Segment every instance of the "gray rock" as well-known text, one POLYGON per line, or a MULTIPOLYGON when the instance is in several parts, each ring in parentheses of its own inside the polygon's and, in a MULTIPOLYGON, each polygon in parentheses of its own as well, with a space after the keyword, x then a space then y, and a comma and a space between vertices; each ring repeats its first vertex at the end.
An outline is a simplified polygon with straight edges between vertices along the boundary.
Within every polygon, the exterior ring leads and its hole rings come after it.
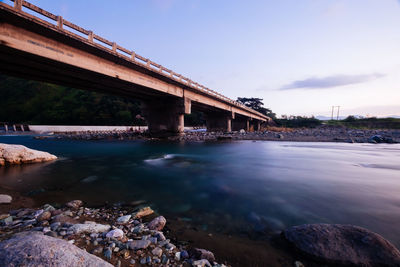
POLYGON ((164 232, 158 232, 155 234, 155 238, 156 237, 158 241, 165 241, 166 239, 166 238, 163 233, 164 232))
POLYGON ((166 219, 163 216, 159 216, 154 219, 149 223, 148 224, 148 228, 151 230, 161 231, 164 227, 166 223, 166 219))
POLYGON ((2 194, 0 194, 0 204, 7 204, 11 203, 12 199, 12 197, 8 195, 2 194))
POLYGON ((59 214, 59 215, 54 216, 54 219, 53 217, 52 223, 54 223, 58 222, 62 224, 68 223, 73 224, 79 223, 78 222, 78 221, 70 217, 63 214, 59 214))
POLYGON ((116 229, 109 231, 106 235, 107 238, 122 238, 124 236, 124 232, 120 229, 116 229))
POLYGON ((42 222, 40 221, 49 220, 51 217, 51 212, 49 211, 44 211, 37 217, 37 221, 42 222))
POLYGON ((86 222, 83 224, 76 224, 72 226, 68 229, 68 231, 72 231, 74 234, 87 233, 102 233, 108 231, 111 227, 110 225, 96 224, 98 223, 90 222, 86 222))
POLYGON ((73 209, 77 209, 83 205, 83 202, 80 200, 75 200, 71 201, 67 203, 66 202, 66 206, 73 209))
POLYGON ((353 265, 369 267, 370 266, 400 266, 400 252, 396 247, 379 235, 368 230, 360 227, 350 225, 330 224, 310 224, 306 225, 296 226, 286 229, 283 233, 284 237, 298 249, 316 259, 327 263, 340 265, 353 265))
POLYGON ((69 243, 64 240, 59 239, 44 235, 38 232, 25 232, 14 235, 11 239, 0 242, 0 266, 25 266, 29 267, 44 266, 69 266, 84 267, 95 266, 112 267, 112 265, 97 257, 88 253, 69 243))
POLYGON ((161 248, 157 247, 152 250, 152 254, 156 256, 161 257, 161 256, 163 252, 161 248))
POLYGON ((185 259, 190 257, 189 256, 189 255, 187 251, 186 250, 182 250, 180 253, 181 258, 185 259))
POLYGON ((212 266, 208 260, 206 259, 200 259, 202 260, 198 260, 193 262, 193 266, 198 267, 210 267, 212 266))
POLYGON ((144 249, 148 247, 151 243, 149 240, 133 240, 128 242, 128 247, 133 250, 144 249))
POLYGON ((117 223, 121 224, 125 224, 126 223, 130 220, 131 216, 132 215, 124 215, 126 216, 122 216, 117 219, 117 223))
POLYGON ((110 260, 112 257, 112 252, 110 248, 106 248, 105 252, 104 250, 104 255, 106 259, 110 260))
POLYGON ((196 258, 203 259, 207 259, 207 260, 212 262, 215 261, 215 258, 213 253, 207 250, 203 249, 195 248, 194 250, 196 258))

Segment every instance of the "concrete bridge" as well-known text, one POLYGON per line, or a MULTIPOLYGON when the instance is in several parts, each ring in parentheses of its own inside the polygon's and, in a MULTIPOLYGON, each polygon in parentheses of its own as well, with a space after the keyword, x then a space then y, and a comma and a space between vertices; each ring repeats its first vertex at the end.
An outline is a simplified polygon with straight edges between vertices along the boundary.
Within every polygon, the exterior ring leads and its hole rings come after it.
POLYGON ((153 133, 165 131, 179 133, 184 131, 184 114, 190 114, 192 109, 203 112, 206 116, 207 127, 209 131, 229 131, 242 129, 249 130, 249 125, 253 124, 256 130, 260 128, 260 123, 268 121, 268 117, 166 68, 92 32, 23 0, 14 0, 9 4, 0 1, 0 72, 29 79, 39 80, 86 90, 92 90, 141 100, 144 115, 148 123, 149 131, 153 133))

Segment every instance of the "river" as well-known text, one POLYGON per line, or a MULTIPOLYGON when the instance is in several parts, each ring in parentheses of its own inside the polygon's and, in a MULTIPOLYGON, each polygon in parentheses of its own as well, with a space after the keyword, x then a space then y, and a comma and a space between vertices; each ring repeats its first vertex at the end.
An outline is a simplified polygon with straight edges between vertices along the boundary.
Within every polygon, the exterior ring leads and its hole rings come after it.
POLYGON ((352 224, 365 227, 380 234, 400 248, 400 229, 398 225, 400 218, 400 145, 374 144, 316 143, 252 141, 193 143, 170 143, 146 141, 84 141, 48 139, 38 140, 28 136, 0 136, 0 142, 26 145, 31 148, 46 151, 58 156, 60 160, 50 163, 0 168, 0 186, 15 190, 36 200, 39 204, 50 203, 64 203, 69 200, 80 199, 93 206, 105 203, 129 202, 143 200, 154 209, 168 218, 178 218, 206 231, 218 233, 256 233, 261 232, 276 233, 289 226, 307 223, 335 223, 352 224))

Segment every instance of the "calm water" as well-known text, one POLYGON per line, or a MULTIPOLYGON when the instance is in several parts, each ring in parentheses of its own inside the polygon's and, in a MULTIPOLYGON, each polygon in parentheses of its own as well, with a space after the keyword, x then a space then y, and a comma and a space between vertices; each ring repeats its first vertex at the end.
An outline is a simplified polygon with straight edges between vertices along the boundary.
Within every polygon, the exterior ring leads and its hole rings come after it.
POLYGON ((71 199, 81 199, 92 205, 111 202, 144 200, 162 214, 175 218, 182 218, 208 231, 237 232, 277 231, 289 226, 307 223, 347 223, 362 226, 379 233, 400 247, 400 145, 340 144, 330 143, 262 142, 197 143, 185 144, 171 143, 108 141, 79 141, 35 140, 30 136, 16 137, 1 136, 0 142, 22 144, 32 148, 47 151, 60 157, 59 161, 47 164, 38 164, 0 169, 0 185, 20 191, 35 198, 41 202, 64 202, 71 199))

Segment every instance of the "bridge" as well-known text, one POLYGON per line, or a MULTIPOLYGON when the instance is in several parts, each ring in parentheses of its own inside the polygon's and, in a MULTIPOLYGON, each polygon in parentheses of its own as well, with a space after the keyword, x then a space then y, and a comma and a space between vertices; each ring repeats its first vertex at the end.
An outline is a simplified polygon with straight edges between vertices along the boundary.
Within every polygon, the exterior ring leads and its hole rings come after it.
POLYGON ((8 3, 0 1, 0 72, 25 78, 58 84, 80 89, 102 92, 141 100, 143 113, 151 133, 165 132, 182 133, 184 128, 184 114, 190 114, 192 110, 204 112, 208 131, 216 131, 249 130, 249 125, 253 124, 256 130, 260 129, 260 124, 271 119, 266 116, 246 106, 156 63, 96 34, 69 21, 60 16, 55 15, 23 0, 8 0, 8 3))

